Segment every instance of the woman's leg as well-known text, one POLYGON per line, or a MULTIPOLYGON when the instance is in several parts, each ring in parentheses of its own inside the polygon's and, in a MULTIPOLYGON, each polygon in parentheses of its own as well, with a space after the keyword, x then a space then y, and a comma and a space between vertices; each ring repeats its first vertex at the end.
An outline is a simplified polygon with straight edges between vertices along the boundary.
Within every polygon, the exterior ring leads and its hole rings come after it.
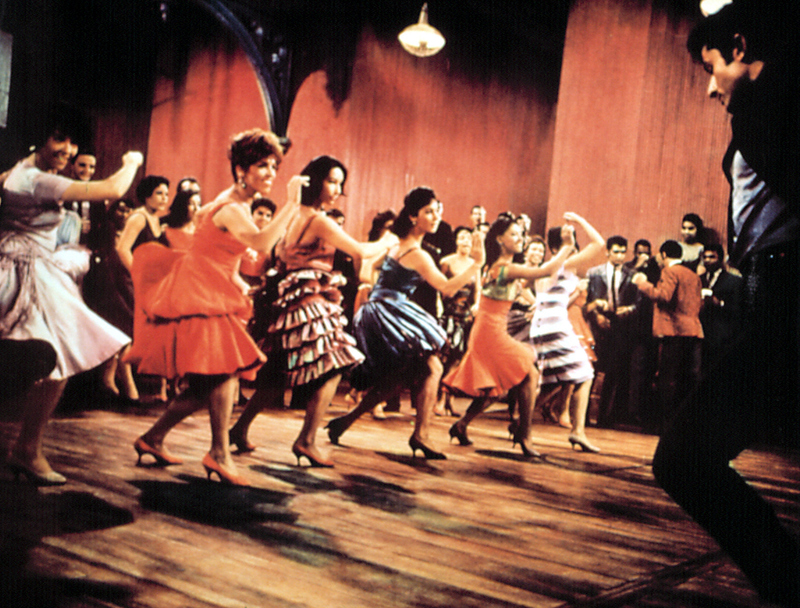
POLYGON ((67 381, 45 379, 37 382, 29 389, 23 400, 22 424, 15 444, 11 452, 11 458, 38 475, 44 476, 53 471, 43 453, 43 437, 45 428, 63 393, 67 381))
POLYGON ((585 381, 575 386, 571 398, 571 412, 572 430, 569 436, 570 443, 574 446, 579 446, 584 451, 595 452, 599 452, 599 448, 591 444, 586 437, 585 432, 585 425, 586 415, 588 408, 592 382, 590 381, 585 381))
POLYGON ((163 441, 169 431, 186 418, 205 406, 208 398, 208 391, 198 385, 200 377, 188 377, 189 387, 172 401, 162 415, 140 439, 160 453, 172 458, 163 447, 163 441))
POLYGON ((519 423, 514 438, 514 444, 519 443, 523 452, 527 456, 539 456, 538 452, 532 448, 529 442, 533 411, 537 393, 539 374, 535 367, 515 389, 520 414, 519 423))
POLYGON ((430 416, 436 403, 438 389, 443 370, 443 366, 437 354, 428 357, 423 373, 425 375, 419 379, 412 389, 412 403, 416 409, 415 429, 413 435, 418 440, 424 442, 428 439, 430 420, 430 416))
POLYGON ((119 362, 117 369, 122 378, 125 391, 128 398, 135 401, 138 401, 140 396, 134 378, 132 367, 130 363, 124 361, 124 357, 130 349, 130 343, 115 357, 119 362))
POLYGON ((101 377, 102 384, 105 389, 115 395, 119 395, 119 390, 116 385, 115 380, 118 367, 120 354, 116 354, 100 365, 101 377))
POLYGON ((333 419, 326 425, 330 441, 337 445, 340 437, 352 424, 364 414, 374 409, 376 405, 388 399, 394 394, 395 390, 394 382, 389 385, 379 384, 365 392, 356 406, 351 411, 344 415, 333 419))
POLYGON ((341 378, 341 372, 325 376, 311 383, 295 387, 294 393, 298 398, 298 402, 304 404, 306 412, 303 425, 299 434, 293 445, 293 451, 299 460, 300 455, 306 456, 312 464, 321 464, 325 466, 333 466, 330 462, 323 459, 315 446, 316 435, 330 403, 335 394, 341 378))
MULTIPOLYGON (((471 421, 483 412, 490 401, 488 398, 478 397, 473 399, 463 416, 455 423, 450 428, 449 433, 451 440, 456 438, 461 446, 468 446, 472 444, 467 435, 467 428, 471 421)), ((513 398, 509 403, 516 403, 513 398)))
POLYGON ((237 376, 229 376, 212 388, 208 394, 208 398, 211 433, 211 448, 209 453, 213 460, 232 476, 236 476, 236 468, 230 453, 228 430, 235 397, 238 393, 239 382, 237 376))
POLYGON ((283 404, 284 388, 283 374, 272 382, 259 385, 242 412, 237 421, 230 430, 229 435, 230 442, 236 445, 240 451, 251 451, 255 449, 255 445, 251 444, 248 439, 249 429, 256 416, 265 408, 275 407, 283 404))

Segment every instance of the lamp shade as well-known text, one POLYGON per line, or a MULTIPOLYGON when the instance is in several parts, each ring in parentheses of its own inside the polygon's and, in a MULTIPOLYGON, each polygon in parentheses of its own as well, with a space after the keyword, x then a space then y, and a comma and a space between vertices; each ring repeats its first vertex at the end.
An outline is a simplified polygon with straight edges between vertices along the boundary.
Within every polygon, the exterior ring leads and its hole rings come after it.
POLYGON ((426 57, 431 56, 439 52, 445 46, 445 39, 439 31, 428 24, 427 2, 422 7, 418 23, 407 27, 398 35, 398 39, 405 50, 413 55, 420 57, 426 57))

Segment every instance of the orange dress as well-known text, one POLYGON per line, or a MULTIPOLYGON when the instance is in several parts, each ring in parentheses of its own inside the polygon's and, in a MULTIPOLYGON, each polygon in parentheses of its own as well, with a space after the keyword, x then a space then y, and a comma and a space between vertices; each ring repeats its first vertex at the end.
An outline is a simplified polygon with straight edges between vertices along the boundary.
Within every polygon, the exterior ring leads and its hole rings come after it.
POLYGON ((498 266, 489 276, 485 277, 477 312, 470 334, 466 353, 460 362, 441 382, 452 391, 475 397, 500 397, 523 381, 535 367, 535 351, 530 345, 516 340, 506 332, 506 318, 516 294, 516 281, 506 279, 506 266, 498 266))
POLYGON ((225 375, 248 373, 244 377, 253 378, 255 370, 267 359, 247 332, 246 324, 252 313, 251 300, 231 281, 238 262, 247 247, 228 233, 214 225, 213 216, 230 201, 217 199, 198 212, 195 236, 187 251, 174 251, 159 244, 149 243, 137 249, 132 268, 135 299, 146 314, 147 320, 141 336, 137 336, 127 360, 138 363, 138 372, 173 378, 188 374, 225 375))

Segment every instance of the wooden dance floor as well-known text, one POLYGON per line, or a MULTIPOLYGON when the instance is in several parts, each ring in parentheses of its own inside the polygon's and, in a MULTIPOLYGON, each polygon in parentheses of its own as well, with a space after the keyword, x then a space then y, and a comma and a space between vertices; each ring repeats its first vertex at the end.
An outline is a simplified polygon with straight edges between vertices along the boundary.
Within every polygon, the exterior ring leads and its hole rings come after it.
MULTIPOLYGON (((534 427, 535 445, 546 457, 528 462, 508 439, 506 414, 501 407, 476 420, 470 430, 474 447, 446 446, 447 430, 453 418, 435 418, 433 438, 449 459, 429 462, 412 458, 407 443, 413 425, 407 400, 401 412, 381 422, 365 415, 334 448, 320 432, 321 449, 336 461, 335 469, 298 468, 289 448, 301 425, 302 411, 268 411, 257 419, 250 438, 260 446, 253 454, 234 457, 253 487, 234 488, 207 481, 200 462, 209 445, 208 417, 202 414, 185 421, 167 439, 172 451, 186 460, 184 465, 166 468, 137 466, 132 441, 149 427, 161 410, 114 411, 107 409, 57 414, 47 430, 46 449, 53 466, 69 478, 67 486, 39 489, 15 481, 6 469, 0 475, 2 562, 0 605, 7 607, 250 607, 414 608, 604 606, 630 607, 763 606, 742 574, 719 549, 654 483, 650 467, 656 437, 622 431, 589 429, 589 438, 603 449, 599 455, 571 451, 565 429, 538 421, 534 427)), ((747 451, 733 463, 766 495, 795 534, 800 532, 800 467, 776 450, 747 451)), ((15 424, 1 424, 2 448, 15 436, 15 424)), ((347 406, 337 397, 330 415, 342 414, 347 406)))

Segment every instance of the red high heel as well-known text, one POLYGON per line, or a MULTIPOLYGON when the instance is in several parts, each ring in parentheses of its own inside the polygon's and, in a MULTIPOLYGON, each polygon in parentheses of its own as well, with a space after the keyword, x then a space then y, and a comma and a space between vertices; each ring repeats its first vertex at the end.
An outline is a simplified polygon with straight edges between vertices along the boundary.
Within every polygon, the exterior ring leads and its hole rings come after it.
POLYGON ((224 470, 218 462, 214 460, 210 453, 207 453, 202 460, 202 464, 210 481, 212 472, 216 473, 219 478, 220 482, 238 486, 249 486, 249 482, 243 477, 232 474, 224 470))
POLYGON ((141 459, 144 454, 148 454, 154 457, 157 465, 162 466, 166 466, 182 464, 183 460, 170 454, 165 451, 159 450, 148 444, 145 441, 141 436, 135 440, 133 446, 138 455, 137 466, 141 465, 141 459))
POLYGON ((298 467, 301 463, 301 457, 307 458, 311 467, 333 468, 334 464, 333 461, 321 459, 314 455, 306 448, 295 442, 292 447, 292 451, 297 459, 298 467))

